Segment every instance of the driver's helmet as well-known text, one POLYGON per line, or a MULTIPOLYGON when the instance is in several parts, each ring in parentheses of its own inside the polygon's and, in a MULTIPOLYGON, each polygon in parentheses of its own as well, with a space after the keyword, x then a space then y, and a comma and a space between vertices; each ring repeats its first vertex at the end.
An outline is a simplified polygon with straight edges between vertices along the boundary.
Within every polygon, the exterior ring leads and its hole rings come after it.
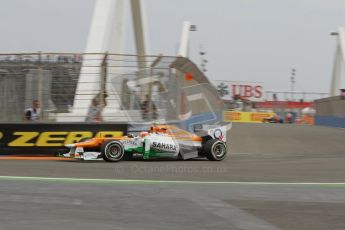
POLYGON ((159 131, 158 127, 154 126, 151 126, 150 128, 150 132, 153 133, 157 133, 159 131))
POLYGON ((165 133, 167 132, 167 128, 163 126, 151 126, 150 131, 152 133, 165 133))

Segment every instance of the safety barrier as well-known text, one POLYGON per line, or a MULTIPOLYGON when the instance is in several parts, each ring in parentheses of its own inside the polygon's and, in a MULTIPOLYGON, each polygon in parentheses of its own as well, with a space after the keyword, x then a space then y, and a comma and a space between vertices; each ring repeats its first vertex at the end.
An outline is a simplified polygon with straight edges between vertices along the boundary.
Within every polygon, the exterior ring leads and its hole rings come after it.
POLYGON ((334 96, 336 97, 332 97, 316 100, 315 102, 316 114, 317 116, 330 117, 332 116, 337 117, 345 117, 345 100, 343 97, 339 96, 334 96))
POLYGON ((6 155, 10 154, 21 155, 53 155, 65 147, 63 145, 77 142, 83 138, 89 138, 97 136, 110 137, 116 137, 121 136, 127 133, 128 128, 128 124, 110 123, 95 124, 77 123, 9 123, 5 124, 0 124, 0 155, 6 155))
POLYGON ((224 111, 223 114, 223 121, 226 122, 234 122, 253 123, 262 123, 265 118, 269 118, 274 116, 276 114, 272 112, 248 112, 228 111, 224 111))
POLYGON ((318 100, 315 101, 316 114, 315 119, 315 124, 318 125, 337 127, 340 127, 345 128, 345 98, 340 96, 334 96, 336 97, 331 97, 318 100))
POLYGON ((316 125, 329 126, 334 127, 345 128, 345 117, 341 117, 327 116, 315 116, 315 123, 316 125))

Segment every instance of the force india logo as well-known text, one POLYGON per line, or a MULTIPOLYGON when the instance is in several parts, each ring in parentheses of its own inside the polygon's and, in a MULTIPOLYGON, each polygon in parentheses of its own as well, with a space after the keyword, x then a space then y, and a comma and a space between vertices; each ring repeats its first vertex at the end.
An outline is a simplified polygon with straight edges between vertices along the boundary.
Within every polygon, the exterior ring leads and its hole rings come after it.
POLYGON ((126 145, 130 145, 135 146, 139 144, 135 141, 133 140, 125 140, 121 142, 126 145))
POLYGON ((177 148, 176 145, 169 144, 156 142, 153 142, 152 144, 152 148, 159 150, 172 151, 176 151, 177 148))

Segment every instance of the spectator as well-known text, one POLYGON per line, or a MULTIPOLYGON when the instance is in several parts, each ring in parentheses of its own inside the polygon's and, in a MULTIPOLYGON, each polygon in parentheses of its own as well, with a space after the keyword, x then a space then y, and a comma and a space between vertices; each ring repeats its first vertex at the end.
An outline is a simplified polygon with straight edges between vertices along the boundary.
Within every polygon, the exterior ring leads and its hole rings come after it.
POLYGON ((156 120, 158 116, 157 111, 157 109, 155 105, 151 99, 151 104, 150 101, 150 96, 148 95, 146 95, 146 100, 141 103, 142 117, 143 120, 156 120), (151 105, 151 106, 149 105, 150 103, 151 105))
POLYGON ((33 100, 32 104, 32 108, 27 108, 25 111, 25 120, 30 121, 36 121, 40 119, 40 104, 38 100, 33 100))
POLYGON ((291 112, 289 112, 286 114, 285 121, 287 123, 291 123, 289 124, 293 123, 293 116, 291 112))
POLYGON ((105 108, 107 104, 106 99, 108 96, 106 92, 103 95, 103 98, 101 98, 102 94, 100 93, 99 93, 92 99, 91 104, 88 111, 87 116, 85 120, 87 122, 101 122, 103 121, 102 112, 104 108, 105 108))

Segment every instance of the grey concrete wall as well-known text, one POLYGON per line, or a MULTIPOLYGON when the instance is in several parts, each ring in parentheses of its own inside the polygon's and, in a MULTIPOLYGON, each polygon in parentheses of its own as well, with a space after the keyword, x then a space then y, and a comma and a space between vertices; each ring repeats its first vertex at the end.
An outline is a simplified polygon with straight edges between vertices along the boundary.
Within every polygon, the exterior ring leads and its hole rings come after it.
POLYGON ((331 97, 317 100, 315 101, 316 115, 319 116, 324 116, 341 117, 345 117, 345 99, 343 99, 339 96, 334 96, 336 97, 331 97))

